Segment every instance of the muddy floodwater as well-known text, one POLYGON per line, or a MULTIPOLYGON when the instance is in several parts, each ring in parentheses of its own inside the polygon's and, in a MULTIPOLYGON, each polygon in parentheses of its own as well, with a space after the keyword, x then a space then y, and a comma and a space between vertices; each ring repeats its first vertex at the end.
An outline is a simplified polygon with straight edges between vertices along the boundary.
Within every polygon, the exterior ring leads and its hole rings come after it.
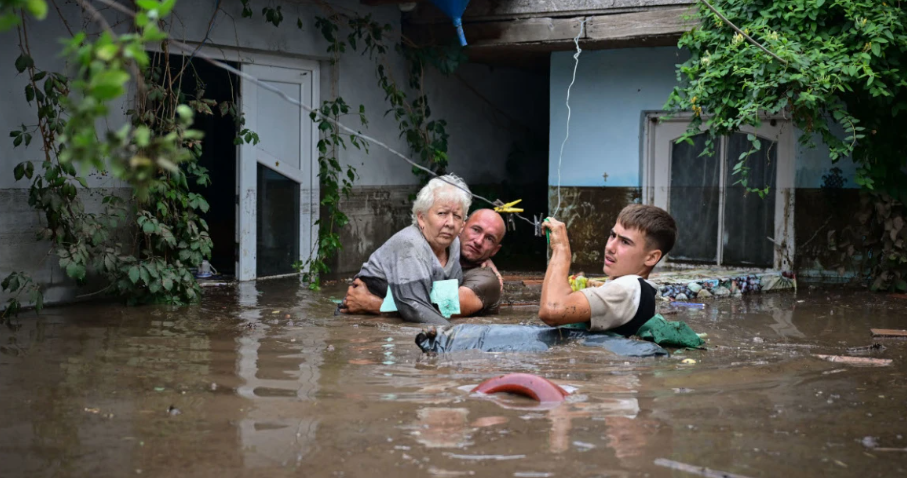
MULTIPOLYGON (((617 357, 603 350, 569 344, 544 353, 424 355, 413 341, 420 329, 393 319, 335 316, 333 299, 343 296, 340 284, 314 293, 290 279, 208 289, 202 304, 188 308, 138 307, 95 303, 48 309, 37 319, 30 311, 0 335, 0 477, 426 477, 678 477, 698 475, 662 465, 680 463, 748 477, 887 477, 907 474, 907 341, 871 338, 869 328, 907 329, 907 300, 843 289, 810 289, 711 302, 704 310, 683 310, 665 316, 708 334, 709 349, 646 359, 617 357), (541 408, 531 399, 513 396, 475 397, 468 390, 485 379, 508 372, 532 372, 575 390, 563 405, 541 408), (818 359, 816 353, 893 359, 890 366, 857 366, 818 359)), ((536 323, 534 307, 511 307, 496 317, 466 319, 471 323, 536 323)))

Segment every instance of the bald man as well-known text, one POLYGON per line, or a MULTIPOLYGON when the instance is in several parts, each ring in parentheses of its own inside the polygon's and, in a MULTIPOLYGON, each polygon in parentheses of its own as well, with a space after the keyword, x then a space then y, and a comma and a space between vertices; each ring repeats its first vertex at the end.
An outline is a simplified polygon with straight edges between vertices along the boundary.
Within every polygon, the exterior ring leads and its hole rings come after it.
MULTIPOLYGON (((500 304, 503 283, 500 275, 490 260, 500 249, 506 228, 503 218, 492 209, 481 209, 474 212, 468 219, 460 235, 460 262, 463 272, 463 283, 459 288, 460 316, 482 315, 497 312, 500 304)), ((380 314, 380 309, 383 299, 370 293, 362 281, 355 279, 349 288, 340 309, 345 314, 380 314)))

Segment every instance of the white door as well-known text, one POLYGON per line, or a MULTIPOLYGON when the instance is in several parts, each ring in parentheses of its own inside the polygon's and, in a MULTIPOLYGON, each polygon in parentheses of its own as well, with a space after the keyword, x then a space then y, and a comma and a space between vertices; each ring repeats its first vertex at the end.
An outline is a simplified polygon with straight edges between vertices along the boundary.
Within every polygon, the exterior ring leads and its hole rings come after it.
MULTIPOLYGON (((317 243, 317 227, 319 196, 319 184, 317 174, 317 127, 304 109, 285 101, 282 97, 246 79, 241 80, 241 107, 245 117, 245 127, 257 134, 260 140, 257 144, 243 143, 240 148, 238 174, 238 251, 237 278, 242 281, 294 272, 292 266, 295 261, 305 262, 314 252, 313 248, 317 243)), ((319 105, 318 76, 318 63, 299 60, 295 68, 242 64, 244 71, 308 106, 319 105)))
POLYGON ((646 203, 655 205, 670 212, 678 224, 678 241, 667 260, 708 264, 786 269, 792 266, 793 252, 793 202, 794 148, 792 126, 789 122, 778 119, 765 121, 759 129, 748 129, 717 139, 712 156, 701 156, 707 136, 702 134, 692 138, 692 143, 675 141, 687 130, 689 118, 652 121, 653 115, 647 123, 648 144, 646 148, 644 196, 646 203), (737 183, 741 177, 732 171, 739 159, 745 157, 748 171, 747 186, 737 183), (746 194, 746 188, 771 188, 764 198, 752 192, 746 194), (756 135, 762 145, 758 151, 751 151, 750 134, 756 135))

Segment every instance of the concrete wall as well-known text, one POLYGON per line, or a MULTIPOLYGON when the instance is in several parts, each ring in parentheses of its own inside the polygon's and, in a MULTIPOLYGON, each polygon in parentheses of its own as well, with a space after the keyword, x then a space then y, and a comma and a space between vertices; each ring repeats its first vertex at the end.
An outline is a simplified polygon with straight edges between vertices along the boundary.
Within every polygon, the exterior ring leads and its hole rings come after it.
MULTIPOLYGON (((583 51, 579 59, 575 81, 570 94, 570 135, 563 151, 560 179, 563 215, 580 242, 573 247, 579 267, 599 272, 600 256, 606 241, 604 224, 611 225, 623 205, 639 200, 643 116, 645 112, 662 110, 670 92, 676 83, 676 65, 686 60, 688 53, 673 47, 583 51)), ((826 146, 817 141, 817 147, 812 149, 798 144, 795 158, 796 170, 795 235, 798 246, 813 236, 812 231, 826 220, 824 215, 815 226, 810 220, 819 201, 811 199, 831 195, 852 197, 854 191, 821 191, 824 176, 834 167, 841 168, 846 188, 855 188, 853 162, 846 158, 832 165, 826 146)), ((558 160, 567 122, 566 92, 572 78, 574 66, 573 52, 554 52, 551 57, 550 92, 551 123, 549 133, 549 210, 553 212, 557 206, 558 160)), ((815 241, 807 248, 798 248, 798 252, 813 258, 815 241)), ((801 266, 814 268, 822 266, 816 260, 798 261, 801 266)), ((841 204, 851 204, 850 200, 844 199, 841 204)))
MULTIPOLYGON (((364 105, 371 124, 362 131, 405 153, 408 149, 393 118, 383 116, 388 107, 384 92, 377 86, 374 61, 353 51, 343 55, 338 65, 331 67, 325 41, 315 27, 315 17, 326 15, 320 7, 293 2, 253 1, 251 6, 256 18, 241 18, 241 2, 180 1, 173 15, 171 36, 190 42, 202 42, 217 2, 224 10, 216 15, 206 44, 217 48, 240 50, 250 55, 269 54, 319 61, 322 66, 321 101, 340 94, 352 106, 364 105), (261 7, 282 5, 285 19, 279 28, 266 23, 260 14, 261 7), (296 27, 297 17, 303 21, 302 30, 296 27)), ((506 159, 514 143, 527 137, 544 135, 548 122, 547 102, 548 78, 543 75, 529 75, 517 70, 466 64, 456 75, 448 77, 429 71, 423 84, 435 118, 448 120, 450 169, 472 183, 496 183, 504 180, 506 159)), ((409 208, 405 197, 417 182, 409 165, 375 145, 368 154, 352 148, 341 153, 341 163, 355 165, 359 174, 352 200, 344 204, 354 223, 343 234, 346 248, 338 262, 340 272, 356 271, 372 250, 405 223, 409 208), (399 197, 399 204, 372 198, 399 197)), ((41 260, 50 244, 34 242, 34 231, 40 227, 42 219, 26 205, 28 182, 13 180, 12 169, 22 160, 39 160, 44 158, 35 141, 28 149, 13 148, 11 138, 0 142, 0 200, 5 209, 0 216, 0 278, 14 270, 24 270, 48 286, 47 303, 72 299, 77 294, 52 257, 41 260)), ((24 124, 36 124, 36 112, 24 100, 25 75, 17 75, 13 65, 18 54, 16 30, 0 33, 0 41, 10 47, 0 51, 0 120, 1 135, 24 124)), ((59 38, 67 35, 64 23, 53 10, 44 22, 28 21, 31 53, 41 68, 60 72, 66 67, 59 57, 59 38)), ((395 32, 399 32, 401 13, 396 6, 368 7, 355 0, 329 2, 339 10, 371 13, 376 21, 392 24, 395 32)), ((62 11, 70 28, 79 29, 84 23, 91 34, 100 29, 85 19, 78 6, 62 4, 62 11)), ((405 85, 406 72, 404 59, 391 50, 385 59, 390 75, 405 85)), ((87 179, 91 187, 110 188, 128 196, 129 188, 108 176, 93 174, 87 179)), ((99 130, 120 125, 127 107, 125 99, 112 105, 112 113, 106 125, 99 125, 99 130)), ((112 11, 103 10, 113 25, 120 19, 112 11)), ((352 116, 347 124, 357 127, 352 116)))

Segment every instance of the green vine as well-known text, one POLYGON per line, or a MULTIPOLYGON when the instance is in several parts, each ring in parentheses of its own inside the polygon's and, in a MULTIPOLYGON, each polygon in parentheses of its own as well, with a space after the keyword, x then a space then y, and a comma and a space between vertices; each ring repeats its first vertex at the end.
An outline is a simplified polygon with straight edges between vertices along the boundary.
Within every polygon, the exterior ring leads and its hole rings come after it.
MULTIPOLYGON (((64 52, 70 60, 72 76, 40 69, 31 55, 25 13, 19 12, 20 55, 15 62, 16 70, 30 79, 23 95, 36 108, 38 122, 10 132, 14 147, 27 148, 38 138, 44 161, 25 161, 14 167, 15 180, 30 179, 29 204, 42 213, 44 221, 36 239, 51 241, 50 255, 55 255, 67 276, 81 285, 94 273, 106 284, 98 293, 115 294, 130 303, 157 303, 182 304, 196 301, 202 293, 192 271, 211 255, 212 242, 205 221, 198 215, 209 207, 204 197, 190 191, 190 181, 203 186, 209 183, 207 171, 197 163, 202 151, 201 133, 191 129, 195 112, 212 116, 215 102, 204 97, 203 86, 191 93, 181 90, 185 74, 195 73, 189 65, 171 65, 162 20, 172 8, 175 1, 139 0, 134 33, 116 36, 97 18, 106 31, 92 41, 81 31, 65 42, 64 52), (87 212, 78 191, 89 189, 84 172, 93 168, 98 176, 111 174, 135 186, 131 199, 105 193, 101 212, 87 212), (127 112, 129 121, 117 130, 98 136, 94 124, 109 114, 108 103, 126 93, 126 83, 134 78, 139 85, 135 108, 127 112), (164 53, 151 58, 144 50, 149 41, 162 45, 164 53)), ((24 301, 33 302, 38 312, 43 306, 42 287, 22 271, 13 271, 0 284, 11 295, 0 317, 6 319, 18 313, 24 301)), ((233 101, 217 105, 220 112, 235 119, 239 141, 258 142, 257 134, 246 129, 233 101)), ((10 10, 4 3, 0 16, 5 19, 10 10)))
MULTIPOLYGON (((848 243, 843 250, 864 261, 873 289, 906 288, 907 260, 904 249, 907 229, 901 228, 903 205, 907 197, 907 145, 902 138, 907 126, 907 80, 902 69, 907 60, 907 12, 899 3, 864 0, 782 0, 725 0, 712 2, 717 10, 743 32, 735 31, 703 2, 698 2, 699 25, 683 35, 678 45, 692 54, 677 70, 679 85, 672 92, 665 107, 675 112, 692 111, 694 117, 680 142, 700 133, 700 127, 707 128, 707 154, 713 149, 715 139, 747 127, 760 127, 764 115, 787 117, 801 131, 800 144, 814 148, 816 136, 827 145, 833 163, 849 157, 857 164, 856 184, 872 194, 863 199, 871 202, 851 231, 859 232, 851 239, 838 238, 838 244, 848 243), (751 43, 747 37, 765 47, 771 54, 751 43)), ((740 155, 734 170, 745 187, 747 158, 762 147, 755 135, 750 135, 751 151, 740 155)))

